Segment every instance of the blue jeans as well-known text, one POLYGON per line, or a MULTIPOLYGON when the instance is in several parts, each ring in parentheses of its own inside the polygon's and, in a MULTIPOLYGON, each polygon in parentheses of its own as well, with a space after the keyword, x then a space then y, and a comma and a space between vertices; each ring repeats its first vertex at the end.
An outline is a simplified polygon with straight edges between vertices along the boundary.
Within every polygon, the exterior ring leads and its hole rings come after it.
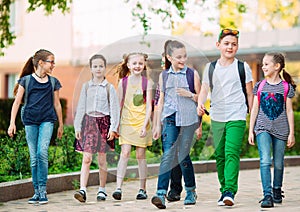
POLYGON ((32 177, 33 186, 35 190, 39 190, 41 192, 46 191, 46 187, 48 174, 48 150, 53 131, 54 124, 50 122, 44 122, 39 125, 25 125, 26 138, 29 149, 30 155, 30 163, 31 167, 32 177))
POLYGON ((166 117, 163 122, 162 139, 163 150, 164 150, 160 165, 158 181, 157 190, 157 194, 166 194, 169 185, 169 181, 171 176, 171 170, 179 164, 184 178, 185 186, 186 190, 192 190, 196 188, 195 178, 194 173, 193 165, 190 158, 189 154, 193 143, 193 138, 195 130, 199 127, 199 122, 189 126, 176 126, 175 115, 174 113, 173 115, 166 117))
POLYGON ((274 171, 273 188, 281 188, 282 186, 284 167, 284 154, 285 150, 286 142, 275 137, 266 132, 262 132, 256 136, 260 158, 260 172, 262 184, 263 192, 264 196, 268 195, 272 195, 271 176, 271 165, 272 167, 271 148, 272 152, 274 164, 274 171))

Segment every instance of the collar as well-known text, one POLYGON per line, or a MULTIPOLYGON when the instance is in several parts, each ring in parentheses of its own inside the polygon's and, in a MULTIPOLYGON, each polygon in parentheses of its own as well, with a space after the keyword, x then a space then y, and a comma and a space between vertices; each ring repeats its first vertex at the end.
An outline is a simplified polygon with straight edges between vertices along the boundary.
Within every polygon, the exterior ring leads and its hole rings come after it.
POLYGON ((184 66, 184 68, 179 71, 175 72, 172 67, 171 65, 167 72, 173 74, 182 74, 186 75, 187 67, 188 66, 184 66))
POLYGON ((92 81, 94 80, 89 80, 88 83, 89 86, 101 86, 105 87, 108 83, 109 82, 105 79, 100 83, 96 83, 92 81))

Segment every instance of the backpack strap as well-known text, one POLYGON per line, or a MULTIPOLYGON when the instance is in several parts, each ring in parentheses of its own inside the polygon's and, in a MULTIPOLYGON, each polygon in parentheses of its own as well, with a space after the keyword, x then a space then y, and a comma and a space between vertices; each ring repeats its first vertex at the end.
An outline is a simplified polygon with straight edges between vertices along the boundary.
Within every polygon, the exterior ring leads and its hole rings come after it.
POLYGON ((24 103, 24 107, 27 103, 28 93, 28 88, 31 76, 32 75, 26 75, 25 77, 24 75, 25 81, 25 90, 24 103))
POLYGON ((106 88, 107 93, 108 105, 110 108, 110 87, 111 87, 110 83, 107 83, 106 88))
POLYGON ((144 76, 142 76, 142 83, 143 97, 144 103, 146 103, 147 91, 147 85, 148 81, 146 77, 144 76))
POLYGON ((162 73, 163 87, 163 92, 165 92, 166 88, 166 82, 168 78, 168 71, 166 70, 165 69, 162 73))
POLYGON ((209 76, 209 83, 211 91, 212 93, 213 87, 213 72, 214 72, 217 61, 218 60, 211 62, 209 68, 209 74, 208 72, 209 76))
POLYGON ((242 88, 245 98, 245 102, 247 107, 247 111, 249 112, 249 108, 247 96, 246 85, 245 81, 246 79, 245 73, 244 62, 243 62, 239 60, 238 61, 238 68, 240 80, 242 88))
MULTIPOLYGON (((194 70, 189 68, 189 66, 186 71, 186 76, 189 88, 189 90, 193 93, 197 93, 195 92, 194 83, 194 70)), ((163 91, 165 91, 166 87, 166 82, 168 78, 168 74, 169 75, 167 70, 164 70, 162 73, 163 87, 163 91)))
POLYGON ((282 83, 283 81, 284 91, 284 102, 286 102, 287 96, 289 90, 289 86, 288 82, 287 82, 283 80, 282 83))
POLYGON ((189 68, 188 66, 186 73, 187 83, 188 81, 189 89, 190 91, 195 94, 196 92, 195 93, 194 80, 194 70, 189 68))
POLYGON ((122 87, 123 93, 121 103, 120 107, 121 105, 121 109, 123 107, 126 93, 128 80, 128 76, 125 76, 127 77, 122 78, 122 87))
POLYGON ((258 87, 257 91, 258 105, 260 105, 261 96, 261 92, 263 88, 266 83, 267 80, 265 79, 261 81, 258 87))

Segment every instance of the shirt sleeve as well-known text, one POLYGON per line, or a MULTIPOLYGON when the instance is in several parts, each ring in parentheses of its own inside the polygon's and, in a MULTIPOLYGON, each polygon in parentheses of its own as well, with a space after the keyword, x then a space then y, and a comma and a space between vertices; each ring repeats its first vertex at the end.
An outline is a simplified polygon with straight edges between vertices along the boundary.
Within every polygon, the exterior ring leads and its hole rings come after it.
POLYGON ((80 95, 78 103, 74 120, 74 126, 75 132, 81 132, 82 122, 84 115, 86 112, 86 101, 87 97, 86 97, 88 82, 87 82, 83 84, 80 95))
POLYGON ((54 91, 59 90, 62 86, 60 82, 57 78, 53 78, 55 79, 54 91))
POLYGON ((23 77, 18 80, 18 84, 25 88, 25 80, 26 82, 25 77, 23 77))
POLYGON ((293 98, 295 95, 295 91, 292 85, 289 83, 289 90, 287 96, 289 98, 293 98))
POLYGON ((253 89, 252 93, 256 96, 257 96, 258 87, 260 83, 261 82, 256 82, 256 83, 253 89))
POLYGON ((244 62, 244 66, 246 75, 246 80, 245 78, 246 82, 247 83, 253 81, 252 72, 251 68, 250 67, 247 62, 244 62))
POLYGON ((111 123, 109 131, 117 132, 119 124, 120 118, 120 105, 116 91, 114 87, 110 84, 109 83, 110 94, 109 99, 110 97, 110 105, 109 103, 110 111, 110 119, 111 123))
POLYGON ((209 70, 210 63, 207 63, 204 69, 204 71, 202 77, 203 81, 202 79, 202 83, 206 83, 209 84, 208 70, 209 70))

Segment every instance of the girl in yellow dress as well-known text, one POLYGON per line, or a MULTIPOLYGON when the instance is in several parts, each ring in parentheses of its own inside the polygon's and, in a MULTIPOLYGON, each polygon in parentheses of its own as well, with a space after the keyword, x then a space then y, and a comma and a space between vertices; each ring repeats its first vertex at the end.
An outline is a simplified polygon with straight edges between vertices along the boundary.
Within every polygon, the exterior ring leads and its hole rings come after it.
POLYGON ((125 58, 120 68, 119 75, 121 79, 118 86, 118 93, 121 106, 120 131, 119 143, 121 146, 121 152, 117 170, 117 188, 112 195, 114 199, 121 200, 122 196, 122 192, 121 188, 126 171, 128 160, 129 159, 132 145, 136 147, 136 158, 138 162, 140 183, 140 188, 136 197, 136 199, 147 199, 146 188, 147 169, 146 156, 146 147, 152 145, 152 135, 151 131, 150 120, 152 109, 152 85, 143 74, 146 70, 146 62, 148 55, 141 53, 130 53, 125 58))

